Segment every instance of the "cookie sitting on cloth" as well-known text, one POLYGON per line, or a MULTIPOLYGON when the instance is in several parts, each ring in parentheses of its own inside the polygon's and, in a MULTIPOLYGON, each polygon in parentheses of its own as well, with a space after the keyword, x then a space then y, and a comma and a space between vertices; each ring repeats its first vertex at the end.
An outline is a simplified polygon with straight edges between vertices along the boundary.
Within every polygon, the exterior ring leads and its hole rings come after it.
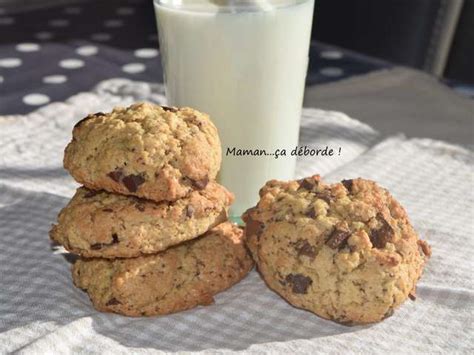
POLYGON ((246 242, 262 276, 270 288, 274 290, 294 306, 308 310, 324 318, 345 324, 365 324, 379 321, 391 315, 395 309, 409 297, 414 298, 416 284, 431 253, 427 243, 419 239, 409 221, 405 210, 389 193, 374 182, 362 179, 346 180, 332 185, 324 184, 318 175, 301 180, 285 182, 271 180, 261 189, 259 203, 244 214, 246 242))
POLYGON ((208 305, 212 303, 214 295, 230 287, 245 277, 252 267, 253 262, 246 249, 243 240, 243 231, 232 223, 226 222, 212 229, 201 237, 170 248, 161 253, 136 258, 116 259, 78 259, 73 268, 73 276, 74 284, 87 292, 95 307, 101 311, 112 312, 132 316, 146 316, 172 313, 192 308, 199 305, 208 305))

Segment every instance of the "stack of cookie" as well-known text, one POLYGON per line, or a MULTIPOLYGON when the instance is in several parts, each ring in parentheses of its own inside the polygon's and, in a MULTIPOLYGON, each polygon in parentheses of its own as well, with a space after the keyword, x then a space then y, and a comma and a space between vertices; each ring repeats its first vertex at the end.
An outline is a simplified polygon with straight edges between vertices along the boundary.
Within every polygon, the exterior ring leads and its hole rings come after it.
POLYGON ((233 195, 215 181, 221 163, 221 148, 216 128, 206 115, 189 108, 179 109, 143 103, 124 108, 119 108, 108 114, 96 113, 78 122, 74 128, 72 141, 65 150, 64 166, 78 182, 83 185, 60 214, 50 233, 52 239, 80 257, 73 267, 73 278, 75 285, 86 290, 97 310, 114 312, 132 316, 165 314, 211 303, 215 294, 235 284, 247 274, 252 266, 252 261, 244 247, 241 229, 227 221, 227 211, 233 200, 233 195))

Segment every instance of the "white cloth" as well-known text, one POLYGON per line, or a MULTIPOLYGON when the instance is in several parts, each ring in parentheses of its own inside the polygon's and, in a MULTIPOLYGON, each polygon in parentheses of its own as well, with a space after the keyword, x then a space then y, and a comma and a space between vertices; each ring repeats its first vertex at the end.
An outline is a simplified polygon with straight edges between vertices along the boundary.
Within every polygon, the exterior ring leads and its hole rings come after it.
POLYGON ((471 151, 441 142, 397 136, 383 140, 373 129, 340 113, 305 108, 303 115, 300 145, 341 147, 341 155, 328 158, 302 158, 298 163, 297 176, 304 176, 321 172, 329 181, 360 176, 376 180, 392 192, 406 208, 416 229, 432 245, 433 255, 417 288, 417 301, 408 301, 391 317, 380 323, 368 326, 347 327, 324 320, 308 312, 293 308, 277 295, 268 289, 255 271, 231 289, 218 295, 214 305, 167 316, 144 318, 131 318, 98 312, 93 309, 86 294, 72 285, 68 255, 50 245, 48 232, 59 210, 65 205, 77 186, 62 167, 63 150, 70 137, 72 125, 86 113, 107 110, 116 105, 127 105, 136 100, 146 100, 164 103, 163 86, 119 80, 110 80, 99 85, 93 92, 79 94, 64 103, 54 103, 26 116, 0 117, 0 353, 16 351, 20 353, 141 353, 201 351, 207 353, 247 352, 252 353, 378 353, 385 352, 408 353, 473 353, 473 236, 473 155, 471 151))

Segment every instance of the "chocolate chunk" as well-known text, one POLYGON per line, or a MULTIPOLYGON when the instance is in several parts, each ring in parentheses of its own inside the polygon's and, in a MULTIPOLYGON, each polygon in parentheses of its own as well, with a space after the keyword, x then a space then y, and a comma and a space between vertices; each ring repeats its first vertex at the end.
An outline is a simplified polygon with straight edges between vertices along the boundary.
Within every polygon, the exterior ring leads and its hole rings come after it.
POLYGON ((102 211, 110 213, 113 212, 113 209, 108 208, 104 208, 103 210, 102 208, 102 211))
POLYGON ((174 107, 171 107, 162 105, 161 107, 164 111, 177 112, 178 112, 178 109, 174 107))
POLYGON ((416 300, 416 296, 415 291, 414 293, 413 291, 409 293, 408 296, 410 299, 410 300, 414 301, 416 300))
POLYGON ((93 250, 99 250, 106 244, 100 243, 94 243, 96 244, 92 244, 90 248, 93 250))
POLYGON ((109 306, 118 305, 122 303, 119 301, 114 297, 112 298, 108 301, 107 300, 106 306, 109 306))
POLYGON ((386 243, 392 241, 394 237, 394 230, 390 225, 385 219, 381 213, 378 213, 376 219, 383 225, 378 229, 372 230, 369 237, 374 247, 381 249, 385 247, 386 243))
POLYGON ((138 211, 143 212, 145 211, 145 207, 144 205, 140 203, 137 203, 136 202, 135 207, 138 211))
POLYGON ((246 236, 250 236, 254 235, 258 237, 262 234, 264 226, 265 225, 261 222, 253 219, 248 215, 245 227, 245 234, 246 236))
POLYGON ((316 186, 317 186, 317 182, 311 178, 307 178, 299 180, 298 179, 299 187, 300 189, 304 189, 310 191, 316 186))
POLYGON ((308 241, 306 240, 301 239, 294 243, 294 247, 297 252, 298 256, 303 256, 301 255, 307 256, 311 258, 313 258, 316 256, 316 252, 314 247, 310 245, 308 241))
POLYGON ((316 216, 316 210, 315 212, 314 207, 312 207, 304 214, 308 217, 311 218, 315 218, 316 216))
POLYGON ((327 204, 330 204, 333 199, 333 198, 330 191, 328 190, 323 190, 325 191, 317 192, 316 191, 315 196, 320 199, 324 200, 327 204))
POLYGON ((127 189, 131 192, 136 192, 138 188, 139 185, 144 184, 145 180, 142 175, 138 174, 136 175, 132 174, 125 176, 123 174, 123 170, 119 168, 107 174, 108 178, 109 177, 116 182, 120 183, 120 182, 124 184, 127 189))
POLYGON ((186 216, 190 218, 193 216, 195 210, 193 206, 189 205, 187 205, 185 209, 186 216))
POLYGON ((351 179, 347 180, 342 180, 341 182, 349 192, 352 192, 353 182, 353 180, 351 179))
POLYGON ((113 171, 108 173, 107 176, 109 177, 116 182, 120 182, 120 181, 123 176, 123 170, 118 168, 119 169, 117 169, 113 171))
POLYGON ((285 279, 287 283, 289 283, 292 287, 292 292, 296 294, 306 294, 308 288, 312 283, 313 282, 311 278, 302 274, 288 274, 285 279))
POLYGON ((204 189, 207 185, 209 182, 209 178, 207 177, 203 178, 205 179, 199 180, 191 180, 194 187, 200 190, 204 189))
POLYGON ((99 250, 105 247, 111 246, 111 245, 119 243, 118 235, 115 233, 113 233, 112 236, 112 241, 109 243, 97 243, 93 244, 90 246, 91 250, 99 250))
POLYGON ((100 191, 90 190, 89 190, 84 194, 84 198, 91 198, 95 196, 100 193, 100 191))
POLYGON ((346 230, 335 228, 329 237, 326 242, 326 245, 333 249, 338 249, 342 248, 346 245, 347 239, 351 236, 351 232, 346 230))
POLYGON ((139 186, 145 182, 145 180, 142 175, 136 175, 132 174, 124 177, 123 176, 122 182, 125 186, 130 192, 136 192, 139 186))

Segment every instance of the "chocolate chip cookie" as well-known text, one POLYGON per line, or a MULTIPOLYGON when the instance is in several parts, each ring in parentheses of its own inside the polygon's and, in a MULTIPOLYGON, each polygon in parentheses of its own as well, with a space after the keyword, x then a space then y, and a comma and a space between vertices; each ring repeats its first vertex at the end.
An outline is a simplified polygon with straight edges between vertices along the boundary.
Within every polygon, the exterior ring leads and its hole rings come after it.
POLYGON ((227 220, 227 210, 233 200, 233 195, 222 186, 214 182, 210 182, 204 189, 194 191, 183 198, 174 202, 163 202, 159 203, 134 197, 89 190, 83 187, 78 189, 75 195, 58 216, 58 224, 54 225, 50 233, 51 239, 62 245, 70 252, 87 257, 102 257, 106 258, 125 257, 131 257, 158 252, 178 243, 192 239, 204 233, 211 228, 227 220))
POLYGON ((91 189, 136 196, 157 201, 167 200, 174 201, 184 196, 194 189, 203 189, 209 181, 215 179, 221 164, 221 148, 217 130, 207 115, 190 108, 176 108, 159 106, 148 103, 139 103, 126 108, 116 108, 110 113, 98 113, 88 116, 77 123, 73 130, 73 139, 65 149, 64 166, 78 182, 91 189))
POLYGON ((313 177, 291 182, 269 181, 261 190, 258 205, 244 213, 246 241, 260 272, 268 286, 294 306, 311 311, 324 318, 345 324, 363 324, 379 321, 392 314, 393 310, 408 298, 414 298, 416 284, 431 253, 427 243, 419 239, 411 225, 404 209, 389 193, 374 182, 362 179, 347 180, 331 185, 323 183, 318 175, 313 177))
POLYGON ((227 222, 214 228, 201 237, 184 243, 157 254, 128 259, 79 259, 73 267, 73 280, 75 285, 87 292, 95 307, 100 311, 113 312, 131 316, 144 316, 168 314, 192 308, 199 305, 208 305, 213 303, 213 296, 240 281, 252 268, 253 262, 246 249, 243 242, 242 230, 235 225, 227 222))

